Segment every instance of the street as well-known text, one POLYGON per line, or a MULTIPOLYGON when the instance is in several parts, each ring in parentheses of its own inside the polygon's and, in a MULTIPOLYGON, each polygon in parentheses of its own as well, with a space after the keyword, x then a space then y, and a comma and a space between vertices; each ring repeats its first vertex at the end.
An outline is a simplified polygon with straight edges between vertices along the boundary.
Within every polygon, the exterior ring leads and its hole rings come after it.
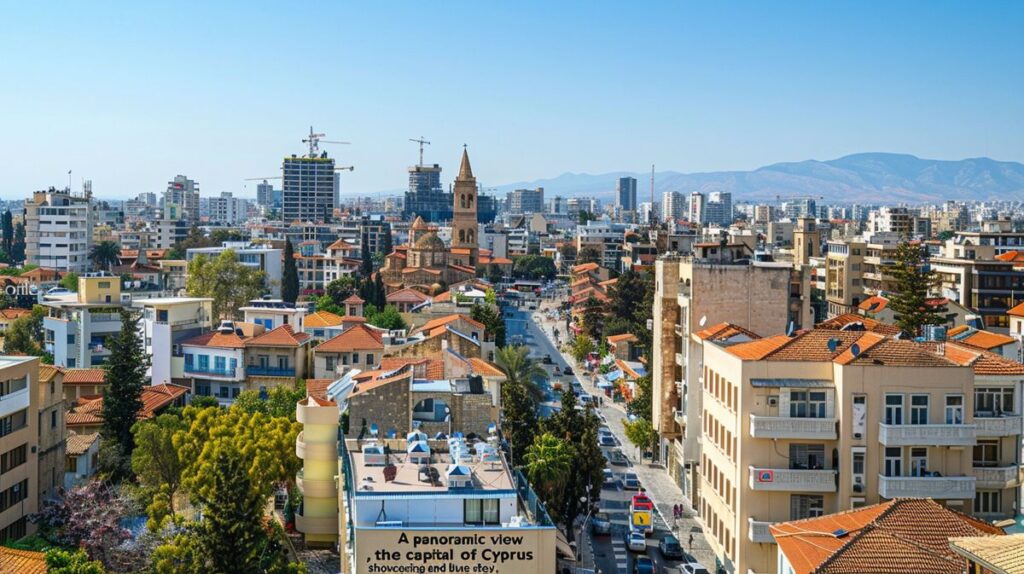
MULTIPOLYGON (((641 488, 655 503, 654 532, 649 536, 646 553, 656 565, 656 572, 676 572, 679 561, 665 561, 658 549, 658 540, 674 532, 666 518, 672 522, 672 505, 683 503, 686 507, 686 518, 680 519, 674 531, 684 550, 706 567, 714 565, 714 559, 695 520, 689 504, 664 470, 646 463, 639 463, 639 451, 626 440, 622 423, 627 419, 624 407, 612 404, 608 398, 597 410, 616 439, 618 446, 601 448, 607 457, 611 451, 619 450, 628 458, 628 466, 607 465, 615 477, 615 484, 606 484, 602 490, 599 510, 608 514, 612 524, 611 535, 592 535, 585 531, 582 541, 583 547, 581 566, 606 574, 632 572, 635 554, 627 549, 624 538, 630 529, 629 520, 629 502, 636 491, 624 490, 622 477, 625 472, 634 472, 640 480, 641 488), (692 552, 688 545, 691 533, 694 539, 692 552)), ((536 312, 506 306, 507 335, 510 341, 515 337, 530 348, 530 356, 539 361, 550 355, 552 363, 543 365, 550 374, 557 365, 562 373, 567 366, 573 366, 576 380, 581 384, 585 392, 595 397, 604 393, 592 385, 588 377, 581 376, 581 369, 570 364, 571 358, 563 356, 554 345, 552 328, 557 328, 564 337, 564 322, 544 321, 543 312, 548 305, 540 305, 536 312)), ((542 413, 548 408, 557 408, 557 398, 548 389, 549 400, 542 409, 542 413)), ((569 377, 556 377, 552 375, 552 380, 562 379, 565 385, 572 384, 569 377)))

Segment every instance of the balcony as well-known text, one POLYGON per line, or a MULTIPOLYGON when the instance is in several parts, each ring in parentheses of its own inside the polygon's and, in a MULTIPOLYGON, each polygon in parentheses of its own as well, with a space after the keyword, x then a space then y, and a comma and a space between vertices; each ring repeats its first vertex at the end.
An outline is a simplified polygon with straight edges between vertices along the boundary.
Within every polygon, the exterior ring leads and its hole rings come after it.
POLYGON ((296 530, 305 534, 328 534, 337 535, 339 531, 339 520, 337 514, 327 517, 309 517, 297 513, 295 516, 295 526, 296 530))
POLYGON ((188 374, 206 376, 225 377, 234 378, 237 370, 236 368, 220 368, 197 366, 193 364, 186 364, 184 367, 184 372, 188 374))
POLYGON ((889 499, 901 497, 945 499, 973 499, 975 495, 976 481, 974 476, 966 477, 962 476, 952 477, 889 477, 879 474, 879 493, 881 497, 889 499))
POLYGON ((1022 434, 1022 416, 1018 415, 984 416, 976 414, 974 419, 974 423, 977 428, 977 436, 986 437, 993 437, 1014 436, 1022 434))
POLYGON ((246 373, 251 376, 295 377, 295 369, 291 367, 284 367, 286 368, 254 365, 246 366, 246 373))
POLYGON ((296 484, 303 496, 310 498, 336 498, 338 494, 337 485, 335 479, 306 479, 304 475, 304 470, 300 470, 296 475, 296 484))
POLYGON ((91 313, 89 316, 91 322, 121 322, 121 317, 119 313, 91 313))
POLYGON ((304 460, 308 459, 323 460, 327 461, 337 458, 338 443, 332 443, 322 442, 306 443, 304 440, 304 432, 300 432, 296 440, 296 454, 299 458, 304 460))
POLYGON ((775 469, 749 466, 749 486, 752 490, 763 491, 818 492, 837 492, 836 472, 831 470, 775 469))
POLYGON ((914 446, 973 446, 976 441, 976 425, 968 425, 938 424, 916 425, 891 425, 880 422, 879 442, 883 445, 889 447, 914 446))
POLYGON ((765 543, 774 544, 775 540, 769 529, 770 525, 775 524, 772 522, 758 521, 753 518, 748 518, 748 537, 751 542, 758 543, 765 543))
POLYGON ((1022 481, 1021 475, 1022 469, 1016 465, 1010 465, 1001 467, 973 467, 972 474, 976 481, 977 488, 998 489, 1013 488, 1019 486, 1022 481))
POLYGON ((837 419, 830 418, 767 417, 750 414, 750 435, 755 438, 780 439, 804 439, 837 440, 837 419))

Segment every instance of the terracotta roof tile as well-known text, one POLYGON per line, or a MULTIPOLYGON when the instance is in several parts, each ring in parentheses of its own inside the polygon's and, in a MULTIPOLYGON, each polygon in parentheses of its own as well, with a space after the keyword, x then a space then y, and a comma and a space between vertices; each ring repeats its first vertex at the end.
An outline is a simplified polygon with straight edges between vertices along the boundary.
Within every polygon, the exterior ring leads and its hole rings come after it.
POLYGON ((91 446, 99 437, 99 433, 84 434, 80 434, 73 431, 69 431, 66 441, 66 454, 73 456, 81 455, 88 451, 91 446))
POLYGON ((1001 572, 1014 573, 1024 572, 1024 534, 1015 534, 1004 536, 960 537, 950 539, 951 549, 964 556, 977 562, 982 562, 997 569, 1001 572))
POLYGON ((965 337, 956 339, 959 342, 974 347, 986 350, 994 349, 1005 345, 1014 343, 1015 339, 1006 335, 980 330, 978 330, 965 337))
POLYGON ((224 333, 217 331, 212 331, 187 339, 180 344, 184 345, 225 348, 241 349, 245 347, 246 337, 239 336, 236 332, 224 333))
MULTIPOLYGON (((947 342, 941 345, 941 349, 945 358, 963 366, 971 366, 976 375, 997 376, 1013 376, 1024 375, 1024 364, 988 351, 971 347, 954 342, 947 342)), ((933 342, 929 343, 938 353, 939 344, 933 342)))
POLYGON ((454 314, 431 320, 426 323, 416 331, 431 331, 439 327, 447 325, 461 319, 474 326, 482 330, 485 329, 485 325, 473 319, 467 315, 461 314, 454 314))
POLYGON ((494 365, 482 359, 476 357, 467 359, 472 367, 474 373, 484 376, 504 377, 505 373, 503 372, 494 365))
POLYGON ((741 343, 727 347, 727 351, 731 354, 745 360, 762 360, 772 353, 789 344, 793 340, 785 335, 778 335, 749 342, 741 343))
POLYGON ((356 350, 383 350, 384 346, 379 332, 365 325, 359 324, 348 329, 337 336, 317 346, 313 352, 346 352, 356 350))
POLYGON ((851 344, 834 358, 835 362, 842 365, 847 365, 858 359, 872 348, 886 340, 884 336, 873 332, 866 332, 853 343, 851 344), (857 354, 853 354, 856 350, 857 354))
POLYGON ((1024 303, 1020 303, 1009 310, 1007 312, 1008 315, 1019 317, 1024 317, 1024 303))
POLYGON ((39 365, 39 381, 44 383, 50 381, 59 373, 63 373, 63 369, 52 365, 39 365))
POLYGON ((5 572, 21 574, 45 574, 47 570, 44 553, 24 550, 20 550, 4 547, 0 547, 0 572, 5 572))
POLYGON ((306 379, 305 384, 306 386, 307 396, 316 398, 319 400, 327 400, 326 395, 327 387, 334 381, 331 379, 306 379))
POLYGON ((697 332, 695 335, 702 340, 708 340, 723 341, 738 335, 745 335, 755 340, 762 338, 758 335, 742 327, 727 322, 723 322, 697 332))
POLYGON ((342 302, 345 304, 361 304, 365 303, 365 300, 361 298, 356 294, 352 294, 342 302))
POLYGON ((597 270, 600 266, 596 263, 592 262, 574 266, 572 269, 572 274, 587 272, 597 270))
POLYGON ((26 315, 30 315, 31 311, 27 309, 20 309, 11 308, 7 309, 0 309, 0 318, 9 320, 13 320, 26 315))
POLYGON ((879 296, 872 296, 862 302, 858 305, 859 309, 867 313, 875 313, 884 310, 887 306, 889 301, 887 298, 879 296))
POLYGON ((386 296, 386 301, 390 303, 421 303, 427 300, 429 297, 421 292, 408 288, 404 288, 391 293, 386 296))
POLYGON ((950 337, 961 334, 969 330, 970 330, 970 326, 966 325, 960 325, 947 330, 947 336, 950 337))
POLYGON ((342 317, 336 314, 326 311, 317 311, 306 316, 303 321, 304 327, 309 328, 318 328, 338 326, 342 324, 342 317))
MULTIPOLYGON (((141 395, 142 407, 136 416, 139 420, 153 417, 160 410, 171 404, 191 390, 187 387, 164 383, 151 385, 144 388, 141 395)), ((102 414, 103 397, 95 398, 80 398, 78 404, 65 414, 67 426, 77 426, 102 424, 102 414)))
POLYGON ((376 378, 370 381, 357 383, 349 396, 350 398, 389 384, 401 381, 410 382, 413 374, 409 371, 396 374, 390 377, 384 378, 376 378))
POLYGON ((106 371, 103 369, 65 369, 63 384, 104 384, 106 371))
POLYGON ((901 331, 897 326, 881 322, 875 319, 852 313, 846 313, 820 323, 815 326, 816 329, 848 330, 857 328, 861 328, 861 330, 878 332, 889 335, 896 335, 901 331))
POLYGON ((283 325, 253 338, 246 340, 245 347, 289 347, 296 348, 301 346, 311 339, 310 335, 302 332, 295 333, 291 325, 283 325))
POLYGON ((633 341, 637 340, 636 336, 630 333, 622 333, 624 334, 615 335, 607 337, 608 343, 613 344, 625 341, 633 341))
POLYGON ((1010 251, 994 256, 997 260, 1005 262, 1024 262, 1024 251, 1010 251))
POLYGON ((436 357, 387 357, 382 359, 379 367, 382 374, 393 371, 408 365, 413 365, 414 376, 419 376, 426 379, 435 380, 443 379, 445 375, 444 368, 444 361, 436 357))

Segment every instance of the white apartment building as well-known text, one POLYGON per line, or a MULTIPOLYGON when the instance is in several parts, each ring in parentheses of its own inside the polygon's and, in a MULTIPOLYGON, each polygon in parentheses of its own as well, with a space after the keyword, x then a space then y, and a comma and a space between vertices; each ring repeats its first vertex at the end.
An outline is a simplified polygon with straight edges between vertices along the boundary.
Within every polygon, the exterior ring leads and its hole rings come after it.
POLYGON ((308 307, 289 303, 282 300, 266 297, 264 298, 251 300, 247 306, 239 309, 244 315, 244 322, 257 324, 262 326, 268 331, 284 325, 291 325, 294 331, 299 332, 303 331, 303 321, 308 312, 308 307))
POLYGON ((44 349, 53 355, 53 365, 66 368, 87 368, 104 364, 110 355, 107 339, 119 333, 121 329, 121 312, 123 306, 120 277, 106 276, 79 276, 78 292, 70 295, 44 297, 43 304, 49 313, 43 318, 44 340, 44 349))
POLYGON ((209 213, 210 221, 216 223, 223 223, 229 225, 235 225, 246 222, 248 215, 249 201, 243 198, 234 198, 231 192, 221 192, 220 197, 212 197, 208 198, 209 206, 209 213))
POLYGON ((146 352, 150 357, 151 363, 150 373, 152 384, 171 383, 177 384, 175 380, 184 378, 184 352, 181 342, 198 335, 212 327, 212 298, 171 297, 171 298, 157 298, 140 301, 143 311, 142 325, 146 352))
POLYGON ((92 231, 95 223, 90 193, 74 194, 67 190, 59 191, 51 188, 47 191, 35 192, 25 203, 26 256, 27 263, 58 270, 81 273, 92 269, 88 257, 92 244, 92 231))
POLYGON ((230 249, 234 251, 238 261, 244 265, 264 271, 266 275, 266 289, 275 297, 281 297, 281 279, 283 275, 283 250, 262 245, 256 245, 246 241, 227 241, 218 247, 189 248, 186 252, 186 261, 190 262, 198 255, 203 255, 211 259, 217 257, 226 250, 230 249))

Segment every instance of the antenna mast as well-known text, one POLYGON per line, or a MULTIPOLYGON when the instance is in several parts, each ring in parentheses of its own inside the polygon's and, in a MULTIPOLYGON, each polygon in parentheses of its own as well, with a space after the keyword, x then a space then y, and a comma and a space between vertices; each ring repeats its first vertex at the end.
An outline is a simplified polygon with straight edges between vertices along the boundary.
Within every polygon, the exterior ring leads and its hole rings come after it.
POLYGON ((409 141, 414 142, 419 144, 419 166, 423 166, 423 159, 424 145, 429 145, 432 143, 426 140, 421 135, 419 139, 409 138, 409 141))

